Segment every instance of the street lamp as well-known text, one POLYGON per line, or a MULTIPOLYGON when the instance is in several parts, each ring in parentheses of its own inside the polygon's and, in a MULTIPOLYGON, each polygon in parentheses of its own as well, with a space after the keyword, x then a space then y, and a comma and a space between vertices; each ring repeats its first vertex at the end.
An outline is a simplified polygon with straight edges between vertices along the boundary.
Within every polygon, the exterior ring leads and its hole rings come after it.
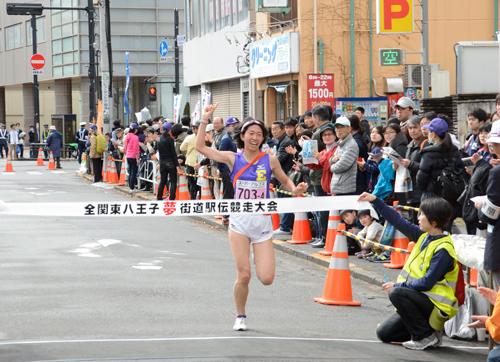
MULTIPOLYGON (((96 85, 95 54, 94 44, 95 40, 94 19, 94 7, 93 0, 88 0, 88 6, 84 8, 80 7, 45 7, 41 4, 21 3, 6 3, 7 15, 31 15, 32 38, 33 46, 33 54, 37 54, 36 21, 36 16, 41 16, 44 10, 82 10, 88 12, 89 24, 89 57, 90 61, 89 72, 89 79, 90 83, 89 90, 89 112, 90 124, 96 117, 96 85)), ((35 129, 37 129, 37 123, 39 123, 39 88, 38 77, 35 73, 33 76, 34 94, 34 117, 35 129)))

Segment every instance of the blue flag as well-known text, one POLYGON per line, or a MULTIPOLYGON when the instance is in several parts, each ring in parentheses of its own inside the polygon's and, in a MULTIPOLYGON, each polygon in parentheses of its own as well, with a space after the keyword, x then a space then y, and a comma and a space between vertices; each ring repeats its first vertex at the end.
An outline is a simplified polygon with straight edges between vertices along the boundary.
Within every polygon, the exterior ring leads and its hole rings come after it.
POLYGON ((128 90, 130 83, 130 76, 129 57, 129 52, 126 52, 126 86, 124 98, 124 113, 126 114, 130 114, 130 112, 128 104, 128 90))

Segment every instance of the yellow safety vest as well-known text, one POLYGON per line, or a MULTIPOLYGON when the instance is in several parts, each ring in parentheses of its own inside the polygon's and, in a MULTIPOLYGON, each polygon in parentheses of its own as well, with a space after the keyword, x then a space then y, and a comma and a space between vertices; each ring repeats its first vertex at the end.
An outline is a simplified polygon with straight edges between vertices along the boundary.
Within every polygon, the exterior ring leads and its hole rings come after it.
POLYGON ((458 311, 458 302, 455 293, 458 277, 459 267, 457 263, 457 257, 451 237, 448 235, 440 239, 435 240, 429 243, 425 249, 420 250, 422 244, 428 234, 424 233, 419 239, 408 259, 403 269, 397 279, 397 283, 401 283, 424 277, 430 265, 431 260, 437 250, 445 248, 454 261, 454 266, 453 270, 446 273, 443 280, 438 281, 429 291, 421 292, 428 296, 432 302, 439 310, 448 315, 450 319, 456 315, 458 311))

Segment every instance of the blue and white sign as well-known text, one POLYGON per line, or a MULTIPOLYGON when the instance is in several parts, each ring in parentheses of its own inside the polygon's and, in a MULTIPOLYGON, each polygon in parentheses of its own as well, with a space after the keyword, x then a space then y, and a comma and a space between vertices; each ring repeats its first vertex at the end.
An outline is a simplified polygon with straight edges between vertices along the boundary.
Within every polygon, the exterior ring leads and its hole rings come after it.
POLYGON ((186 40, 186 36, 184 35, 179 35, 178 34, 177 39, 178 46, 182 46, 185 42, 186 40))
POLYGON ((160 62, 166 62, 167 60, 168 49, 168 45, 166 41, 162 41, 159 45, 160 62))
POLYGON ((299 40, 298 33, 293 32, 279 35, 255 42, 250 44, 250 78, 258 78, 299 72, 299 40))

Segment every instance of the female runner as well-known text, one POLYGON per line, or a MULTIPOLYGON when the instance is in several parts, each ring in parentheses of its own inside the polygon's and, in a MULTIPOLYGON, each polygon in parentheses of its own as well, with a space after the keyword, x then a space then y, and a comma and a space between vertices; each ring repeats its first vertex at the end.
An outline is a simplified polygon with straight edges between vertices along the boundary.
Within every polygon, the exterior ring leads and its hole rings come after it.
MULTIPOLYGON (((261 121, 251 120, 245 122, 235 129, 233 137, 237 147, 243 150, 242 154, 228 151, 220 151, 206 146, 204 137, 206 125, 217 107, 218 103, 214 105, 208 105, 204 110, 196 141, 196 150, 212 160, 226 164, 229 168, 236 199, 248 199, 269 198, 269 189, 271 173, 289 190, 297 195, 304 193, 307 189, 307 183, 301 183, 297 186, 285 175, 277 158, 261 152, 261 147, 265 142, 267 134, 267 129, 261 121), (237 173, 251 163, 251 165, 242 173, 237 173)), ((238 331, 243 331, 247 330, 246 323, 245 307, 249 290, 248 286, 251 276, 250 251, 250 245, 253 245, 254 260, 257 278, 265 285, 270 285, 273 281, 275 274, 275 263, 273 243, 273 228, 271 216, 265 215, 248 215, 237 214, 231 215, 228 234, 230 244, 237 270, 237 279, 234 286, 234 296, 237 314, 233 330, 238 331)))

